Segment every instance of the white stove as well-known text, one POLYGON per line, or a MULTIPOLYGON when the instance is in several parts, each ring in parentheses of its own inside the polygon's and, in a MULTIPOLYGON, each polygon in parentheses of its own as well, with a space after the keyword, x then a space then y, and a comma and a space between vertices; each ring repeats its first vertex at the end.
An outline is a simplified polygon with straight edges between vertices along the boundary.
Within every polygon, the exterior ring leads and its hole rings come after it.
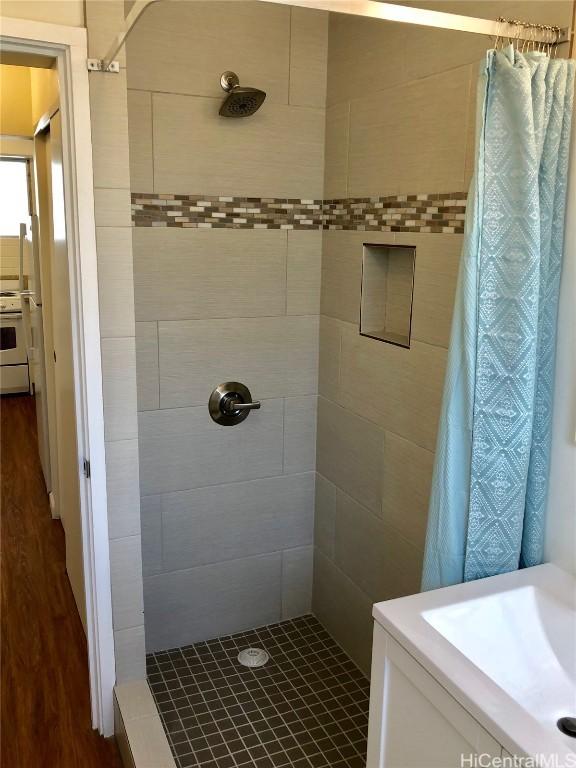
POLYGON ((17 291, 0 290, 0 393, 3 394, 29 391, 29 378, 28 361, 20 295, 17 291))
POLYGON ((21 312, 21 299, 19 293, 15 291, 6 291, 2 290, 0 293, 0 314, 9 313, 16 313, 21 312))

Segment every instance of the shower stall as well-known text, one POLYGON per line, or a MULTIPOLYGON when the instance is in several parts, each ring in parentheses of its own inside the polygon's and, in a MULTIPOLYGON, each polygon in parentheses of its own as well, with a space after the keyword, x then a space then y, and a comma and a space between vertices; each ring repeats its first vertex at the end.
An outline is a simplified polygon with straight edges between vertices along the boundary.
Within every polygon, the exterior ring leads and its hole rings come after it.
MULTIPOLYGON (((365 758, 373 603, 419 591, 432 469, 468 187, 473 170, 477 70, 490 42, 482 36, 263 2, 235 2, 230 22, 230 2, 201 1, 155 3, 141 18, 126 44, 137 368, 142 560, 148 678, 178 766, 364 766, 365 758), (238 654, 252 648, 247 665, 238 662, 238 654)), ((564 27, 570 25, 571 1, 517 2, 509 15, 564 27)), ((458 12, 496 19, 502 3, 458 2, 458 12)), ((421 3, 422 7, 451 11, 454 3, 421 3)))

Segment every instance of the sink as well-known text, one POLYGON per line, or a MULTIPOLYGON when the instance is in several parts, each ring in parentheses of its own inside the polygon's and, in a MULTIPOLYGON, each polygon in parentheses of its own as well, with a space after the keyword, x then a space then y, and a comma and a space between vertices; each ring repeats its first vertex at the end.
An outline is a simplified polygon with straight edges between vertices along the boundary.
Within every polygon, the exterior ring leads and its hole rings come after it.
POLYGON ((490 733, 512 754, 532 756, 555 754, 568 765, 576 765, 576 739, 561 733, 557 726, 558 718, 576 715, 576 579, 550 563, 523 570, 380 603, 374 606, 373 617, 490 733))
POLYGON ((533 715, 555 723, 558 718, 565 715, 576 715, 576 632, 574 607, 558 601, 539 588, 529 585, 518 588, 422 612, 423 618, 478 668, 533 715))

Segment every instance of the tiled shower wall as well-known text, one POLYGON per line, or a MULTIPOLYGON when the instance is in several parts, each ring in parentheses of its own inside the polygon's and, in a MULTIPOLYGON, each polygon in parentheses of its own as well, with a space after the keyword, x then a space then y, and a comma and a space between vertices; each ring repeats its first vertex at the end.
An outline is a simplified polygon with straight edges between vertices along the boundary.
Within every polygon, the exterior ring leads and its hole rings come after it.
MULTIPOLYGON (((324 625, 365 671, 369 669, 371 645, 371 603, 419 590, 430 484, 458 261, 463 237, 455 225, 436 232, 388 220, 378 233, 369 220, 358 222, 365 232, 326 230, 323 238, 314 582, 313 609, 324 625), (358 335, 362 248, 364 242, 416 246, 416 258, 411 348, 404 349, 358 335)), ((409 206, 422 205, 433 220, 436 201, 418 202, 417 197, 444 193, 464 199, 474 165, 475 79, 488 42, 480 36, 400 25, 330 14, 327 99, 325 197, 342 199, 405 195, 409 206)), ((571 2, 507 2, 505 10, 500 2, 419 2, 417 6, 496 19, 499 15, 565 26, 570 25, 571 2)))
POLYGON ((141 500, 146 638, 149 651, 172 647, 300 615, 311 609, 321 232, 305 224, 302 230, 270 228, 258 221, 246 222, 246 207, 296 199, 305 207, 322 198, 328 15, 264 3, 164 2, 147 11, 128 42, 128 95, 132 194, 141 224, 133 228, 134 273, 138 377, 141 500), (206 403, 213 388, 227 380, 241 380, 264 405, 237 428, 222 428, 210 420, 206 403), (252 119, 222 120, 217 113, 224 94, 218 82, 225 69, 237 71, 242 83, 267 90, 265 106, 252 119), (146 222, 146 201, 162 200, 176 214, 146 222), (198 208, 207 216, 197 227, 198 208), (197 209, 181 214, 183 203, 197 209))
MULTIPOLYGON (((230 2, 160 3, 145 14, 128 45, 128 73, 141 473, 143 558, 147 642, 150 649, 166 648, 304 613, 310 606, 320 251, 322 262, 313 609, 328 629, 366 671, 370 662, 372 602, 418 590, 430 483, 466 194, 472 170, 476 76, 488 42, 478 36, 409 27, 332 14, 329 22, 323 14, 256 3, 230 2), (362 244, 367 242, 417 246, 411 349, 407 350, 358 336, 362 244), (231 377, 245 381, 265 406, 237 430, 218 429, 207 417, 206 401, 213 386, 231 377), (266 89, 269 98, 254 119, 217 120, 220 72, 234 68, 243 83, 266 89)), ((507 15, 547 23, 569 24, 571 2, 508 2, 507 15)), ((421 2, 418 6, 495 18, 503 12, 499 2, 421 2)))

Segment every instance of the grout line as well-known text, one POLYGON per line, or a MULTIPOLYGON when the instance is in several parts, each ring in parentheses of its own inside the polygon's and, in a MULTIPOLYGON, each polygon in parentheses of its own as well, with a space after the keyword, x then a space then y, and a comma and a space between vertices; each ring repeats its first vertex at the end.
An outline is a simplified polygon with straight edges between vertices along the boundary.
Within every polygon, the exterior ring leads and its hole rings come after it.
POLYGON ((286 399, 282 397, 282 475, 285 475, 286 461, 286 455, 285 457, 286 449, 285 441, 286 439, 286 399))
POLYGON ((161 383, 160 360, 160 345, 159 326, 160 320, 155 320, 156 331, 157 363, 157 373, 158 395, 158 410, 162 409, 161 408, 161 383))
POLYGON ((150 114, 151 126, 150 130, 151 136, 151 157, 152 185, 152 189, 155 190, 155 158, 154 135, 154 105, 153 92, 150 91, 150 114))
POLYGON ((287 82, 288 86, 287 97, 287 105, 291 107, 291 76, 292 54, 292 34, 293 12, 294 11, 293 7, 290 7, 289 12, 288 39, 288 75, 287 82))

